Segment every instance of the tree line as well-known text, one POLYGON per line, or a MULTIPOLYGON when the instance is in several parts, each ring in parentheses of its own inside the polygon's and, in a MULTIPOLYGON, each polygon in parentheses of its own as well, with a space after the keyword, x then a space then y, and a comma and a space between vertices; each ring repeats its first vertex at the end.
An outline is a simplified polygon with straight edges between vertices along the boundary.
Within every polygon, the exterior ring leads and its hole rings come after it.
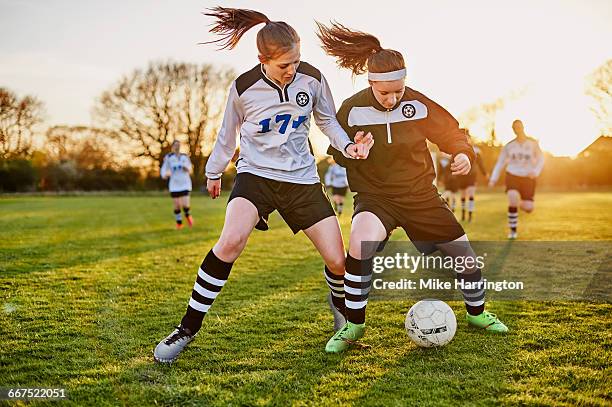
MULTIPOLYGON (((162 189, 165 185, 158 173, 163 157, 167 154, 174 139, 181 140, 194 165, 194 185, 202 185, 204 181, 204 169, 221 122, 228 90, 235 75, 232 70, 216 68, 208 64, 169 62, 153 62, 143 69, 137 69, 124 76, 96 99, 92 113, 94 126, 68 126, 52 125, 44 128, 45 107, 43 102, 31 95, 21 97, 5 87, 0 87, 0 191, 151 189, 162 189)), ((593 110, 602 125, 601 135, 612 135, 611 115, 612 111, 612 60, 608 60, 588 77, 586 91, 593 99, 593 110)), ((580 168, 609 167, 610 159, 609 152, 600 151, 588 157, 580 156, 574 161, 552 160, 555 174, 542 174, 546 183, 558 184, 556 174, 567 173, 570 177, 563 177, 562 181, 575 180, 574 184, 601 184, 600 171, 595 171, 592 177, 575 175, 580 168)), ((484 123, 489 133, 483 144, 485 161, 493 162, 500 151, 494 131, 496 114, 507 100, 520 96, 521 92, 470 108, 459 119, 465 124, 484 123)), ((605 175, 605 183, 611 182, 605 175)))

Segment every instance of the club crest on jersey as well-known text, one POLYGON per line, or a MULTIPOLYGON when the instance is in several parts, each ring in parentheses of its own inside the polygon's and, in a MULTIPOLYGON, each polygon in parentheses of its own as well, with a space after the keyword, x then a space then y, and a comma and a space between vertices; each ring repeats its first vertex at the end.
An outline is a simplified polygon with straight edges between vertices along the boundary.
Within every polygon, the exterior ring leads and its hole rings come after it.
POLYGON ((305 92, 301 91, 297 93, 296 98, 296 102, 300 107, 304 107, 305 106, 309 103, 310 99, 309 95, 305 92))
POLYGON ((411 118, 416 115, 416 110, 414 106, 411 104, 406 104, 402 109, 402 114, 407 118, 411 118))

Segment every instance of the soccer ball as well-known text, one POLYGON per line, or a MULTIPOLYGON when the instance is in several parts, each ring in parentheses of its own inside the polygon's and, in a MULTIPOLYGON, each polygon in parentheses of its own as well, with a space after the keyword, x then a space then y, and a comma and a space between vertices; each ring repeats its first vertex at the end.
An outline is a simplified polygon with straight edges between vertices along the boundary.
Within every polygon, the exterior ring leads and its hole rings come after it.
POLYGON ((427 299, 418 302, 411 307, 406 316, 405 325, 408 336, 418 345, 422 347, 427 347, 442 346, 450 342, 455 335, 457 324, 455 315, 449 305, 442 301, 434 299, 427 299))

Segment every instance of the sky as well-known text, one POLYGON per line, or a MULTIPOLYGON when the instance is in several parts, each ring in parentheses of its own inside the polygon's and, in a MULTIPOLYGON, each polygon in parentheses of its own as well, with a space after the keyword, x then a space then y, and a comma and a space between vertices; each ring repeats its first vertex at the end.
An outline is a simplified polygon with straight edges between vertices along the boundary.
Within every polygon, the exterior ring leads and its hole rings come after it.
MULTIPOLYGON (((284 20, 300 33, 302 59, 319 68, 328 79, 338 106, 346 98, 367 86, 365 77, 352 78, 349 72, 337 68, 333 59, 323 53, 314 33, 315 21, 328 22, 333 18, 349 27, 376 35, 384 47, 401 51, 407 63, 407 85, 425 94, 446 108, 457 118, 473 106, 516 94, 497 115, 496 132, 501 142, 512 139, 511 122, 518 117, 523 120, 528 134, 540 140, 542 148, 556 155, 576 155, 599 135, 596 119, 589 109, 590 99, 584 95, 585 76, 612 57, 612 2, 603 0, 466 1, 440 0, 426 1, 320 1, 294 2, 271 0, 265 2, 245 1, 216 2, 187 0, 176 1, 142 0, 93 2, 70 0, 0 0, 0 84, 22 95, 33 94, 46 104, 47 124, 92 125, 90 113, 96 98, 125 75, 154 61, 169 60, 212 64, 232 68, 239 74, 257 64, 256 27, 245 35, 234 51, 217 51, 211 46, 197 44, 214 38, 207 30, 211 20, 200 13, 215 5, 257 9, 273 20, 284 20)), ((476 126, 470 130, 478 139, 485 136, 483 129, 476 126)), ((323 136, 317 134, 315 144, 325 144, 323 136)))

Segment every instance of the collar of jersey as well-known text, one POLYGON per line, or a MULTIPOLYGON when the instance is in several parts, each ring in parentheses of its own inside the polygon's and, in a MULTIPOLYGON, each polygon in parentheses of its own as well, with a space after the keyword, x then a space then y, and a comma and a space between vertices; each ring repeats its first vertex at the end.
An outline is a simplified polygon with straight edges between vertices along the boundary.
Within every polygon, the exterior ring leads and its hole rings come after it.
POLYGON ((290 82, 289 82, 283 87, 282 88, 275 83, 272 79, 267 76, 264 69, 263 64, 260 64, 260 70, 262 75, 262 79, 267 83, 278 91, 281 96, 286 88, 287 90, 287 88, 292 84, 295 79, 297 75, 297 69, 293 77, 290 82))
POLYGON ((382 106, 378 101, 374 95, 373 92, 372 88, 370 86, 369 91, 369 95, 371 106, 375 108, 377 110, 385 112, 390 111, 392 111, 398 108, 401 104, 404 99, 406 92, 404 92, 404 96, 390 109, 388 109, 382 106))

